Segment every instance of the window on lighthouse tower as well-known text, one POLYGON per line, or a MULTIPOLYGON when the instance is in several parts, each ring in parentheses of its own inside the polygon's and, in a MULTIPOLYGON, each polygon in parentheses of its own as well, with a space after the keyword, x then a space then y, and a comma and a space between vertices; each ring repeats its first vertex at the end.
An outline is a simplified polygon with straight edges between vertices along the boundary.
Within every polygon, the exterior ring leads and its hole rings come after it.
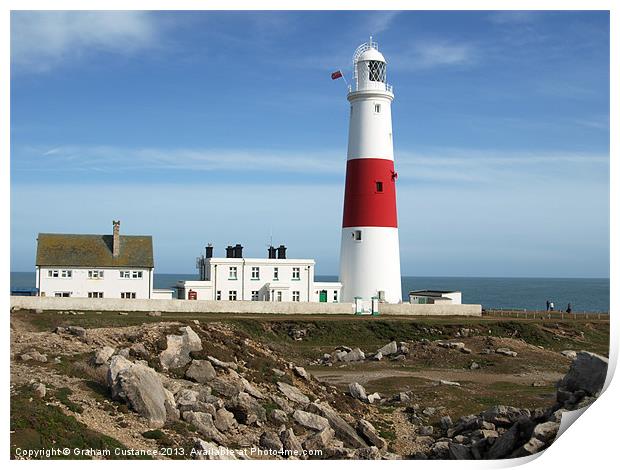
POLYGON ((372 60, 368 62, 369 76, 369 81, 384 82, 385 84, 386 78, 386 63, 379 61, 372 61, 372 60))

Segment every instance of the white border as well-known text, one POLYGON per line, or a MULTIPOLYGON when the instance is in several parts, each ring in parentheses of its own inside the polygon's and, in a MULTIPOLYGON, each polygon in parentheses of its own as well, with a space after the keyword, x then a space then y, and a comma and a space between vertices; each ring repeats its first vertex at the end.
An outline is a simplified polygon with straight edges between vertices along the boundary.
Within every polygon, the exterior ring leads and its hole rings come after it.
MULTIPOLYGON (((610 129, 616 128, 619 106, 617 89, 618 79, 618 6, 612 0, 566 0, 562 1, 544 0, 507 0, 503 1, 475 0, 464 2, 456 0, 410 1, 385 0, 379 3, 366 0, 332 2, 324 0, 290 2, 271 0, 255 2, 229 0, 225 2, 151 0, 132 0, 84 1, 4 0, 0 12, 1 47, 0 51, 1 89, 0 101, 2 108, 0 123, 0 143, 2 150, 0 181, 2 219, 10 222, 10 180, 9 176, 10 132, 10 77, 8 72, 10 64, 10 9, 52 9, 183 10, 206 9, 220 10, 245 9, 260 10, 281 9, 370 10, 374 9, 461 10, 611 10, 611 43, 610 80, 611 86, 610 129)), ((579 419, 579 424, 570 428, 543 454, 529 463, 529 467, 548 470, 551 466, 563 468, 584 468, 607 467, 614 462, 620 388, 616 379, 605 392, 579 419)), ((618 302, 617 282, 618 278, 618 256, 617 241, 620 236, 618 225, 619 196, 617 186, 613 184, 618 182, 618 132, 611 132, 611 139, 610 205, 611 219, 611 268, 610 272, 611 290, 611 320, 610 373, 614 371, 617 363, 618 343, 618 324, 615 313, 618 302)), ((9 323, 8 319, 10 256, 9 234, 5 223, 0 254, 4 267, 0 274, 4 309, 5 359, 1 365, 4 379, 2 417, 3 428, 4 458, 8 460, 9 450, 9 360, 9 323)), ((514 466, 525 462, 521 461, 439 461, 361 462, 329 461, 322 465, 371 467, 370 466, 454 468, 497 468, 514 466)), ((79 462, 22 462, 11 461, 10 465, 47 466, 62 468, 83 465, 79 462)), ((218 462, 219 465, 267 466, 282 465, 317 465, 313 463, 269 462, 218 462)), ((210 465, 205 462, 134 462, 131 466, 210 465)), ((115 465, 108 462, 91 462, 90 465, 115 465)))

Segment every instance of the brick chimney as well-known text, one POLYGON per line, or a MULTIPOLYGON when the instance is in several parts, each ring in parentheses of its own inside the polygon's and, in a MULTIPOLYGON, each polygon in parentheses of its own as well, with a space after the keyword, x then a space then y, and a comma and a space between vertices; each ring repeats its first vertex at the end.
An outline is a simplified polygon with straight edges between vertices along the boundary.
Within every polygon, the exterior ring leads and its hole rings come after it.
POLYGON ((113 221, 113 242, 112 247, 113 257, 118 257, 120 252, 120 221, 113 221))

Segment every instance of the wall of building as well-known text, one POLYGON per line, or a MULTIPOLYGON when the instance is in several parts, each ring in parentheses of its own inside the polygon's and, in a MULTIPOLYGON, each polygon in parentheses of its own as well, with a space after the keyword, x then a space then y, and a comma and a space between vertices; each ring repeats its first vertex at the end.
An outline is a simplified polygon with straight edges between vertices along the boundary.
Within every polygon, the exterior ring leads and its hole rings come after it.
POLYGON ((36 283, 42 295, 53 298, 57 292, 69 292, 71 297, 77 297, 88 298, 88 292, 103 292, 104 298, 112 298, 121 299, 121 292, 135 292, 137 299, 149 299, 152 288, 152 270, 147 268, 106 268, 44 267, 35 269, 36 283), (92 270, 103 271, 103 278, 90 278, 87 273, 92 270), (130 278, 121 278, 120 271, 130 271, 130 278), (59 271, 59 277, 49 277, 49 271, 59 271), (142 277, 135 279, 131 276, 134 271, 142 273, 142 277), (71 270, 71 277, 62 277, 62 271, 71 270))
MULTIPOLYGON (((267 302, 237 301, 214 301, 152 300, 95 299, 11 296, 11 306, 26 309, 58 310, 130 312, 135 311, 146 312, 153 311, 187 313, 242 313, 265 314, 353 314, 353 305, 349 303, 267 302)), ((380 315, 431 316, 481 316, 481 305, 438 305, 380 304, 380 315)))

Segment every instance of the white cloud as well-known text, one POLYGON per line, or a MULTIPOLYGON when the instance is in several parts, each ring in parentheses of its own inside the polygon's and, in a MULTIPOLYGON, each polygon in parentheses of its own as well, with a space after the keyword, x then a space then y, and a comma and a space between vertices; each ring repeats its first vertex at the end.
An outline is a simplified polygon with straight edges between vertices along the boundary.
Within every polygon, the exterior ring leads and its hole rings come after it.
POLYGON ((368 30, 368 34, 373 34, 373 35, 381 33, 389 29, 393 21, 398 15, 401 12, 397 11, 373 11, 368 13, 368 22, 366 26, 368 30))
POLYGON ((125 54, 131 54, 148 47, 153 46, 157 38, 157 34, 152 13, 137 11, 18 11, 11 14, 11 58, 13 67, 20 71, 33 72, 47 71, 67 61, 77 59, 94 50, 125 54))
POLYGON ((461 42, 437 41, 420 41, 415 43, 408 49, 396 54, 390 62, 398 69, 408 70, 427 69, 438 67, 470 65, 478 61, 479 52, 473 44, 461 42))

